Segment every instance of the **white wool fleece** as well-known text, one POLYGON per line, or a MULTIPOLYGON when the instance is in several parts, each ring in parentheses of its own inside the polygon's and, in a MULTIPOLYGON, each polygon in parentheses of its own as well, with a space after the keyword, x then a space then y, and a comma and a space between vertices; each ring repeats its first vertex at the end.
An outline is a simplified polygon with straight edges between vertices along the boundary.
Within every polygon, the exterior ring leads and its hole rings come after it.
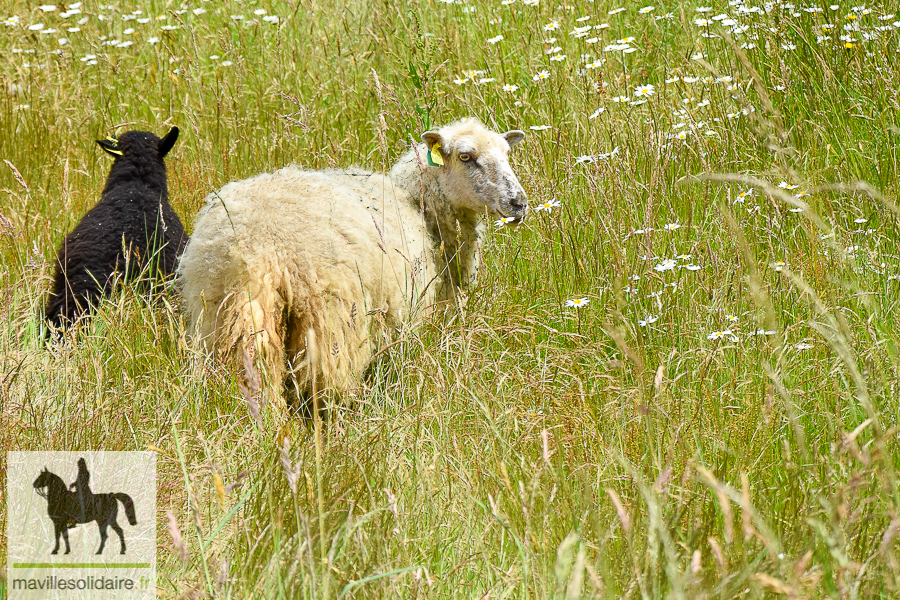
POLYGON ((179 280, 192 330, 203 339, 208 349, 228 354, 246 350, 259 359, 274 383, 283 383, 286 393, 307 399, 312 389, 307 347, 307 334, 311 329, 316 345, 314 368, 317 389, 341 391, 357 384, 375 349, 395 339, 399 328, 420 318, 424 311, 474 282, 478 264, 477 251, 485 216, 524 216, 526 197, 507 160, 508 148, 522 138, 521 132, 493 133, 475 120, 464 120, 422 136, 426 140, 405 154, 386 177, 359 170, 306 171, 294 166, 231 183, 207 197, 179 266, 179 280), (444 166, 427 166, 426 151, 440 151, 444 166))

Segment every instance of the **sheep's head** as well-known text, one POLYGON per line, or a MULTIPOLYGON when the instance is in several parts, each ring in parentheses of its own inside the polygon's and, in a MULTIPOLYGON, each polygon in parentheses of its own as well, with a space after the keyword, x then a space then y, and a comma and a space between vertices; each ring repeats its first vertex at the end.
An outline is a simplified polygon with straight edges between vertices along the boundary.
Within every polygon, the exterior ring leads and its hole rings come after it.
POLYGON ((139 131, 129 131, 123 134, 118 138, 111 136, 103 140, 96 140, 104 151, 114 156, 134 155, 151 156, 156 155, 161 161, 171 149, 178 137, 180 130, 176 127, 172 127, 170 131, 161 139, 152 133, 139 131))
POLYGON ((455 208, 462 208, 481 214, 487 213, 494 218, 513 217, 518 220, 525 216, 527 208, 527 197, 508 161, 509 149, 525 137, 522 131, 514 130, 501 134, 489 130, 476 120, 471 119, 452 124, 437 131, 428 131, 422 135, 422 139, 438 165, 435 169, 439 168, 438 177, 444 195, 453 203, 455 208))

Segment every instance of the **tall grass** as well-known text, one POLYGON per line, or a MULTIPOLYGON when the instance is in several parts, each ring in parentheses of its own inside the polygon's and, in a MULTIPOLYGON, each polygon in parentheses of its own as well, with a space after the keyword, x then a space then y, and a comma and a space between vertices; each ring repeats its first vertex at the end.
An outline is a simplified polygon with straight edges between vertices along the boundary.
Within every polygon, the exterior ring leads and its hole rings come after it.
MULTIPOLYGON (((603 0, 556 3, 329 2, 121 3, 108 7, 89 1, 68 18, 13 0, 3 9, 21 19, 0 32, 0 279, 0 449, 158 450, 159 587, 165 597, 280 598, 888 598, 900 594, 898 463, 898 188, 898 17, 879 20, 889 8, 769 7, 753 13, 718 1, 705 13, 690 4, 660 4, 647 14, 603 0), (492 230, 479 283, 449 322, 427 323, 380 357, 351 408, 339 409, 323 429, 319 454, 311 423, 280 414, 270 403, 252 418, 243 371, 210 363, 187 336, 175 293, 124 289, 103 304, 91 325, 65 346, 41 347, 39 318, 57 245, 98 197, 110 163, 91 141, 120 129, 183 130, 168 160, 171 203, 188 225, 207 194, 228 181, 293 163, 313 168, 359 164, 386 170, 420 132, 469 114, 497 129, 523 128, 530 134, 512 158, 533 207, 556 197, 562 206, 535 213, 519 228, 492 230), (633 35, 634 53, 603 48, 633 35), (644 83, 656 86, 646 105, 633 92, 644 83), (711 16, 726 12, 739 23, 725 27, 711 16), (576 38, 574 27, 610 25, 576 38), (564 301, 585 297, 585 308, 568 308, 564 301), (180 531, 185 555, 166 532, 180 531)), ((0 502, 0 542, 5 541, 5 503, 0 502)))

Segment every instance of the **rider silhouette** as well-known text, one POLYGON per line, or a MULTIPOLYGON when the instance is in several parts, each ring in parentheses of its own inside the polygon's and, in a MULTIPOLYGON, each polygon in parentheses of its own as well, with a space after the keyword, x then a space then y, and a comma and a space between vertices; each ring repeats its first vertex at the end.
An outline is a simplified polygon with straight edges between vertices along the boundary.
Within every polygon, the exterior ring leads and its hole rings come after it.
MULTIPOLYGON (((81 522, 87 521, 88 508, 93 500, 93 495, 89 485, 90 474, 87 468, 86 462, 84 458, 79 458, 78 463, 78 474, 75 482, 70 485, 70 488, 74 488, 78 500, 81 513, 81 522)), ((74 523, 69 527, 75 527, 74 523)))

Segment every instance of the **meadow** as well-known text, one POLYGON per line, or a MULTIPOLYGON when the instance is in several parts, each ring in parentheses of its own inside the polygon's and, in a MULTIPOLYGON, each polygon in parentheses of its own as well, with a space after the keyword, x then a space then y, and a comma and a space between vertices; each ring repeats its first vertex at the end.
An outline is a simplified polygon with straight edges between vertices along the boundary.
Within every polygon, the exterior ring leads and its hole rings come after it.
MULTIPOLYGON (((0 450, 156 450, 158 454, 158 589, 166 598, 887 598, 900 596, 900 400, 900 254, 900 60, 900 17, 890 3, 856 6, 843 0, 821 2, 560 0, 193 1, 131 0, 44 5, 6 0, 0 17, 0 450), (225 183, 286 165, 387 169, 421 132, 468 115, 497 130, 522 129, 529 135, 510 154, 532 212, 517 228, 491 224, 479 281, 448 319, 425 322, 381 355, 349 406, 335 409, 318 438, 309 421, 285 415, 240 367, 209 362, 186 331, 176 292, 122 288, 69 344, 41 346, 41 314, 59 242, 98 199, 111 161, 93 141, 129 129, 183 133, 167 159, 170 200, 189 230, 204 197, 225 183)), ((6 503, 0 500, 0 565, 6 558, 6 503)))

